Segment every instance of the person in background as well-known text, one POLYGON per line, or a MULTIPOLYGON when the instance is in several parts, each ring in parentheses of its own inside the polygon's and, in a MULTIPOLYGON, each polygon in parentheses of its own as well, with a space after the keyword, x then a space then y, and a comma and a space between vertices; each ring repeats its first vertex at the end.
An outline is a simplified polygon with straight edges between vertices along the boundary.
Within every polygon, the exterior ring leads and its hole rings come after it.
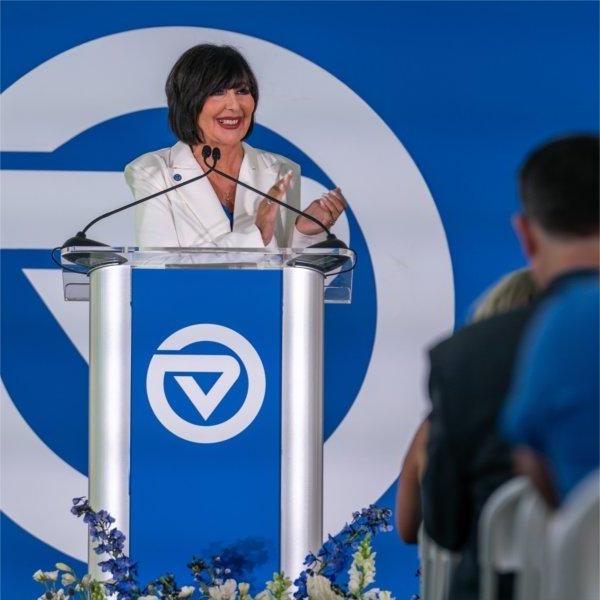
POLYGON ((600 283, 596 280, 569 287, 548 305, 536 319, 524 342, 515 381, 501 420, 502 432, 514 447, 515 470, 528 476, 551 508, 556 508, 583 479, 599 467, 600 445, 600 396, 599 392, 600 370, 600 283))
MULTIPOLYGON (((479 568, 477 560, 478 521, 482 508, 493 491, 514 475, 510 448, 497 432, 497 421, 509 389, 518 348, 527 323, 540 305, 574 282, 596 278, 600 262, 598 191, 599 139, 597 135, 575 135, 551 141, 536 150, 526 159, 520 173, 520 195, 523 212, 513 220, 536 283, 542 291, 538 300, 531 305, 466 326, 431 349, 429 387, 432 406, 427 451, 427 461, 422 484, 423 521, 426 532, 439 546, 462 554, 453 578, 450 594, 451 600, 469 600, 479 598, 479 568)), ((512 598, 511 580, 502 579, 499 592, 499 598, 512 598)))
POLYGON ((511 272, 504 276, 490 289, 483 294, 483 298, 476 303, 471 321, 475 322, 516 309, 528 306, 538 294, 539 290, 533 278, 530 268, 526 267, 511 272))
MULTIPOLYGON (((287 158, 251 147, 244 140, 252 131, 259 94, 257 80, 245 58, 233 47, 202 44, 189 49, 177 60, 168 77, 166 87, 170 126, 179 141, 172 147, 141 155, 125 168, 125 178, 137 200, 195 177, 208 169, 201 153, 205 145, 220 148, 219 170, 295 207, 300 208, 300 167, 287 158)), ((207 246, 216 247, 273 247, 282 246, 305 247, 325 239, 325 234, 318 224, 294 213, 212 171, 206 177, 138 205, 135 209, 135 241, 138 246, 175 247, 207 246)), ((306 212, 329 228, 334 224, 347 205, 341 191, 337 188, 326 193, 307 207, 306 212)))
MULTIPOLYGON (((418 428, 410 444, 402 467, 397 490, 395 515, 397 530, 402 540, 407 543, 416 543, 420 526, 422 521, 421 500, 421 482, 426 462, 426 448, 430 421, 426 418, 418 428)), ((476 322, 511 310, 529 305, 535 297, 538 291, 529 268, 523 268, 514 271, 504 276, 490 289, 485 292, 482 298, 477 302, 472 321, 476 322)))

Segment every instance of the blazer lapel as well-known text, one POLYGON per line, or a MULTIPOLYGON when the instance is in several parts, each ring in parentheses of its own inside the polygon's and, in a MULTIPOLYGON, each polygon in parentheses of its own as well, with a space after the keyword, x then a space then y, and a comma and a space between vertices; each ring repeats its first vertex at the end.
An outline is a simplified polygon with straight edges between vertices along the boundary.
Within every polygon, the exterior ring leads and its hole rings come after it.
MULTIPOLYGON (((179 200, 183 203, 196 218, 199 226, 199 230, 204 232, 209 241, 214 242, 216 238, 231 231, 229 221, 215 192, 207 178, 203 178, 175 191, 179 200)), ((171 148, 170 163, 171 179, 175 184, 178 178, 174 177, 179 174, 184 181, 199 175, 204 171, 197 162, 190 148, 182 142, 178 142, 171 148)))

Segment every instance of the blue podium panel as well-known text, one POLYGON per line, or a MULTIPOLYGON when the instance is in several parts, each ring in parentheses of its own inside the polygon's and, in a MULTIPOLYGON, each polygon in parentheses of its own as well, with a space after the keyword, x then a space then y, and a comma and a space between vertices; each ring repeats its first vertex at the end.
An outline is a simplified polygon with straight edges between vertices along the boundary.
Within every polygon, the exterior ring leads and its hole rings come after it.
POLYGON ((253 572, 256 584, 264 583, 279 567, 280 545, 280 525, 282 272, 265 270, 132 269, 132 372, 130 469, 130 554, 140 565, 140 581, 146 581, 169 569, 182 582, 190 579, 186 565, 193 555, 207 557, 219 553, 223 547, 240 544, 264 547, 268 559, 253 572))

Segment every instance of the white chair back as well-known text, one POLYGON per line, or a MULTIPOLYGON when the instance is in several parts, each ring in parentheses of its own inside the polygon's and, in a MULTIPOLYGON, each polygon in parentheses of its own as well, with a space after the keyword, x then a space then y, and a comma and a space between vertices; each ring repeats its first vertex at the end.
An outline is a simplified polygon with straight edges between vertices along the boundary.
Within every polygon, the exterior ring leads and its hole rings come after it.
POLYGON ((547 558, 542 587, 543 600, 597 600, 600 596, 599 570, 600 482, 598 470, 582 482, 570 495, 564 504, 551 520, 549 524, 547 540, 547 558))
POLYGON ((499 487, 490 497, 483 508, 479 522, 479 532, 480 600, 496 600, 498 589, 497 577, 499 573, 509 573, 518 572, 521 567, 521 555, 516 528, 516 517, 520 501, 532 488, 528 479, 524 477, 516 477, 499 487))
POLYGON ((421 600, 449 600, 450 587, 454 570, 460 558, 460 554, 451 552, 437 545, 425 532, 422 524, 419 533, 419 552, 421 576, 420 579, 420 596, 421 600))
POLYGON ((550 511, 546 504, 534 488, 524 493, 517 510, 516 525, 517 544, 521 555, 521 566, 515 582, 515 600, 542 600, 541 591, 541 586, 547 526, 550 515, 550 511))

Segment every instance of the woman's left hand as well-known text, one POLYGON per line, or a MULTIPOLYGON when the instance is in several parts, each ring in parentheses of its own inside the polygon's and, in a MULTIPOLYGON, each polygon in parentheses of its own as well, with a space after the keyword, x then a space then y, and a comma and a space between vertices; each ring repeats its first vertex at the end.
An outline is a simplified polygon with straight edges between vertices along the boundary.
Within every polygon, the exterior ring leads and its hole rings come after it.
MULTIPOLYGON (((325 193, 319 199, 315 200, 306 208, 305 212, 315 218, 328 228, 332 227, 346 207, 347 203, 339 187, 335 189, 325 193)), ((296 229, 301 233, 305 235, 315 235, 323 231, 319 225, 304 217, 299 216, 296 221, 296 229)))

